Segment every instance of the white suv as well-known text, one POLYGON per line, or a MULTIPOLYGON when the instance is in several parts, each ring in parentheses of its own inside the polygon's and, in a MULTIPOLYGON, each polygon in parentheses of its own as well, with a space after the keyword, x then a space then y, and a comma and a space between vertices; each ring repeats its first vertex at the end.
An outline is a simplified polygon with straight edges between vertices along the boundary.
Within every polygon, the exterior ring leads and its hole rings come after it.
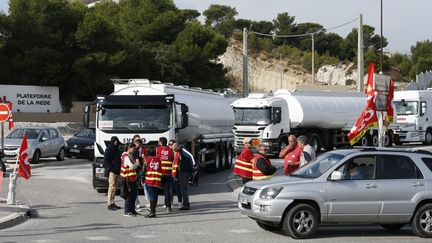
POLYGON ((57 128, 39 127, 27 127, 25 128, 17 128, 12 131, 5 139, 4 146, 4 155, 6 160, 16 159, 20 145, 21 145, 24 134, 25 131, 29 148, 30 163, 39 163, 40 158, 55 157, 59 161, 64 160, 65 154, 65 142, 63 136, 57 128))

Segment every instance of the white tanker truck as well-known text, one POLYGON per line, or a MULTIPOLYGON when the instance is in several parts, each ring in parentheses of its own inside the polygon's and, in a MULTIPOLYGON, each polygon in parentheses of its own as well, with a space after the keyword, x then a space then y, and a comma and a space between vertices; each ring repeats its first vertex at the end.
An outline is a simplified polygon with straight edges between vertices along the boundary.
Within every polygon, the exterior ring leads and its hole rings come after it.
MULTIPOLYGON (((233 130, 235 137, 235 151, 238 152, 243 148, 242 142, 245 137, 261 139, 262 143, 269 147, 269 153, 275 155, 288 144, 288 137, 290 134, 301 135, 306 135, 309 139, 311 145, 319 152, 323 146, 326 150, 330 150, 336 147, 341 147, 349 144, 347 135, 366 106, 366 95, 358 92, 306 91, 296 91, 278 90, 274 94, 252 93, 248 97, 237 100, 231 104, 235 114, 235 124, 233 130)), ((378 146, 378 135, 377 130, 372 130, 359 141, 359 145, 366 146, 378 146)), ((385 142, 386 146, 391 146, 391 130, 385 135, 385 142)))
MULTIPOLYGON (((108 189, 108 184, 103 163, 104 152, 110 142, 111 136, 117 136, 122 143, 131 142, 133 135, 139 134, 143 140, 145 146, 157 146, 159 137, 165 137, 169 140, 174 139, 179 143, 186 146, 191 152, 200 166, 209 171, 216 171, 230 168, 234 149, 234 136, 232 132, 234 117, 230 104, 237 97, 233 94, 225 93, 225 94, 199 88, 190 88, 186 86, 175 86, 170 83, 162 83, 158 81, 150 81, 146 79, 132 79, 128 80, 114 80, 114 92, 107 96, 98 96, 95 103, 96 113, 95 123, 96 133, 95 150, 93 166, 93 187, 100 192, 108 189)), ((84 125, 89 126, 90 103, 84 110, 84 125)))

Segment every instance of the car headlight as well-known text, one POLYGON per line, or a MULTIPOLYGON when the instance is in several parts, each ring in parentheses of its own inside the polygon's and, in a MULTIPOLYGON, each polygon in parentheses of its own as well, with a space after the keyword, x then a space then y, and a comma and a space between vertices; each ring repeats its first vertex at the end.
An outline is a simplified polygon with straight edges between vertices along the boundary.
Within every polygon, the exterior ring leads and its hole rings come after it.
POLYGON ((86 146, 85 149, 92 150, 90 149, 94 149, 94 145, 88 145, 90 146, 86 146))
POLYGON ((274 188, 265 188, 260 194, 259 198, 264 199, 273 199, 280 193, 283 188, 284 187, 276 187, 274 188))

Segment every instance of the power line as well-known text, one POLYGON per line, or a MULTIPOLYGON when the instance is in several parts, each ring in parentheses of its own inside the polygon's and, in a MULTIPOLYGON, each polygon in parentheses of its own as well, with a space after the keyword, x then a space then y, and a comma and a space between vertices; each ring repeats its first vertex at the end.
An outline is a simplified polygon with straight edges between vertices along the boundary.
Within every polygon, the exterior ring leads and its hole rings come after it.
POLYGON ((314 32, 312 32, 301 34, 285 35, 281 35, 267 34, 254 31, 249 31, 249 33, 257 34, 258 35, 276 38, 287 38, 300 37, 309 36, 317 34, 324 32, 327 32, 331 30, 335 29, 351 24, 359 19, 358 17, 354 19, 345 23, 339 25, 326 29, 321 29, 314 32))

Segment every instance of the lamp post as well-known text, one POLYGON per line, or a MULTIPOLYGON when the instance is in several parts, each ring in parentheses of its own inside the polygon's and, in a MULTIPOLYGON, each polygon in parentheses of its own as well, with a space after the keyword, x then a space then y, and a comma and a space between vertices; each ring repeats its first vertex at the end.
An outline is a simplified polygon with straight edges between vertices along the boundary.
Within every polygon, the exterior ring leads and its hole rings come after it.
POLYGON ((382 74, 383 68, 383 0, 379 1, 381 2, 381 6, 380 10, 381 16, 381 25, 380 42, 380 49, 381 47, 380 54, 380 71, 382 74))

